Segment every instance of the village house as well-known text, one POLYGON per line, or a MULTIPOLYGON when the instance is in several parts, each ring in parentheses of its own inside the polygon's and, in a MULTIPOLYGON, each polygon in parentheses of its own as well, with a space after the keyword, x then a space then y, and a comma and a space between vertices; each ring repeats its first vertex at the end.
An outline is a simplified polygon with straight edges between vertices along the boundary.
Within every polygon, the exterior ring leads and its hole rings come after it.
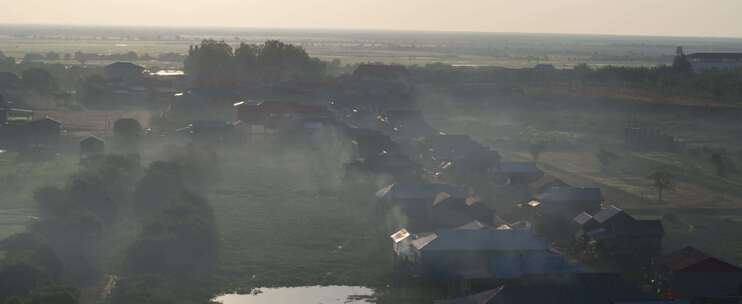
POLYGON ((165 111, 164 115, 170 122, 184 124, 196 120, 220 120, 224 121, 233 120, 235 117, 233 105, 235 101, 242 98, 240 93, 234 90, 222 89, 193 88, 185 91, 174 94, 171 103, 165 111))
POLYGON ((605 255, 609 255, 615 258, 617 263, 630 265, 647 263, 652 259, 660 255, 662 247, 662 240, 664 233, 662 222, 658 220, 638 220, 616 206, 611 205, 602 209, 592 216, 584 212, 573 219, 580 226, 576 236, 581 242, 586 243, 594 242, 604 251, 605 255))
POLYGON ((240 142, 241 137, 236 127, 241 123, 237 122, 214 120, 200 120, 198 121, 194 121, 183 128, 178 129, 177 131, 185 133, 190 136, 193 143, 200 144, 213 145, 211 144, 222 145, 235 144, 240 142))
POLYGON ((128 62, 115 62, 104 67, 103 70, 105 79, 109 81, 124 82, 132 81, 137 80, 144 76, 144 67, 128 62))
POLYGON ((691 300, 695 303, 738 303, 742 294, 742 268, 720 259, 693 247, 685 247, 659 258, 656 262, 657 282, 664 297, 670 299, 686 299, 691 300))
POLYGON ((395 182, 412 182, 419 181, 423 173, 421 166, 407 157, 398 153, 381 153, 376 155, 372 155, 365 158, 355 160, 346 165, 346 172, 347 176, 361 176, 365 174, 379 175, 382 176, 384 175, 391 176, 395 182))
POLYGON ((377 191, 376 196, 380 201, 377 205, 382 213, 388 210, 397 209, 408 219, 407 228, 418 232, 420 228, 430 227, 430 219, 433 203, 440 193, 447 193, 451 198, 465 199, 470 196, 469 190, 464 187, 442 184, 423 183, 411 181, 409 182, 399 182, 392 184, 377 191))
POLYGON ((533 303, 544 304, 687 304, 690 303, 659 300, 655 296, 642 292, 628 283, 619 274, 603 273, 568 273, 534 278, 506 284, 470 295, 448 300, 435 300, 434 304, 529 304, 533 303))
POLYGON ((9 125, 30 122, 33 118, 33 111, 29 109, 26 109, 19 107, 13 103, 8 101, 4 101, 2 96, 0 94, 0 125, 9 125))
POLYGON ((347 127, 343 129, 344 134, 350 139, 353 149, 354 158, 359 158, 363 159, 386 154, 395 154, 400 152, 399 145, 388 136, 377 130, 362 128, 355 128, 347 127))
POLYGON ((501 162, 499 165, 498 172, 508 177, 512 184, 521 185, 527 185, 539 179, 544 175, 543 171, 539 168, 535 162, 501 162))
POLYGON ((533 200, 522 205, 533 220, 536 225, 535 229, 551 238, 568 240, 573 239, 574 232, 572 224, 573 218, 582 212, 592 214, 599 211, 604 200, 600 188, 594 188, 564 187, 562 188, 550 188, 545 192, 535 196, 533 200))
POLYGON ((103 155, 105 148, 105 144, 103 140, 95 136, 89 136, 79 142, 79 152, 81 161, 103 155))
POLYGON ((569 187, 570 185, 563 181, 549 174, 545 174, 533 182, 528 184, 529 191, 534 195, 540 194, 552 188, 569 187))
POLYGON ((407 233, 405 237, 401 237, 399 232, 391 236, 395 243, 395 250, 400 266, 405 268, 413 274, 436 282, 459 283, 463 286, 487 285, 521 279, 525 277, 564 273, 581 272, 580 267, 571 263, 560 254, 550 248, 546 242, 537 238, 525 230, 514 230, 486 228, 482 229, 451 229, 425 233, 411 234, 407 233))
POLYGON ((698 73, 709 70, 722 70, 742 68, 742 53, 722 52, 701 52, 697 53, 693 53, 686 56, 687 59, 690 63, 693 70, 698 73))
POLYGON ((382 113, 377 116, 377 128, 392 136, 407 139, 426 137, 431 136, 438 133, 438 131, 431 127, 424 118, 422 112, 418 110, 389 110, 382 113))

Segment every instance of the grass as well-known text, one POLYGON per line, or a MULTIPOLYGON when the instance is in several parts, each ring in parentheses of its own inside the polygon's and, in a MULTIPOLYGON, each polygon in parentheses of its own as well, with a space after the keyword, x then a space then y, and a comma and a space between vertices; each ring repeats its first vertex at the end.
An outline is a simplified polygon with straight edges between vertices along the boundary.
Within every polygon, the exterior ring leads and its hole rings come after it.
POLYGON ((385 232, 374 224, 367 211, 376 185, 359 183, 348 184, 341 181, 340 160, 314 155, 312 150, 260 152, 253 150, 226 157, 224 165, 224 181, 213 190, 209 198, 214 208, 222 238, 221 259, 218 276, 224 290, 236 290, 257 287, 270 287, 316 285, 355 285, 377 287, 386 285, 392 268, 392 258, 385 232))
POLYGON ((31 221, 36 212, 33 196, 34 191, 40 187, 48 185, 61 185, 66 181, 68 176, 77 170, 77 157, 61 156, 47 162, 18 162, 16 153, 5 152, 0 154, 0 192, 2 196, 0 200, 0 239, 25 230, 26 225, 31 221))

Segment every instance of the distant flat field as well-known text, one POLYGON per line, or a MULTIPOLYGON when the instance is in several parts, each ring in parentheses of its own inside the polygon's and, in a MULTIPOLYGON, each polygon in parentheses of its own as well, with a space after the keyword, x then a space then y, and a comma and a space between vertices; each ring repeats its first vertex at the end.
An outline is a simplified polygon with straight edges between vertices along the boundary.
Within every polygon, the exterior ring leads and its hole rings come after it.
POLYGON ((596 65, 651 65, 671 63, 677 46, 684 46, 687 52, 706 51, 742 51, 742 39, 718 38, 613 36, 541 34, 441 32, 348 31, 338 30, 267 29, 169 28, 41 26, 0 25, 0 51, 20 59, 28 52, 42 53, 53 51, 64 54, 80 51, 90 53, 123 53, 131 51, 153 55, 170 52, 186 54, 188 47, 204 39, 224 40, 235 47, 242 43, 260 43, 269 39, 276 39, 303 46, 311 55, 327 60, 339 59, 346 64, 362 62, 380 62, 410 64, 424 64, 436 62, 468 66, 492 65, 510 67, 526 67, 541 63, 550 63, 560 67, 570 67, 581 62, 596 65))

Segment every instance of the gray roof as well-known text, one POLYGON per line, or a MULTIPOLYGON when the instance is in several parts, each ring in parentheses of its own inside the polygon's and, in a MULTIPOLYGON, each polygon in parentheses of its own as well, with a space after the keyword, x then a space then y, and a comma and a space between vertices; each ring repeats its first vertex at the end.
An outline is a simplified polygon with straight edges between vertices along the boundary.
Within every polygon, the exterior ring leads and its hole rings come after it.
POLYGON ((526 251, 547 250, 549 247, 546 242, 537 238, 527 231, 523 230, 509 230, 482 229, 478 230, 441 230, 436 232, 437 238, 421 248, 424 251, 526 251))
POLYGON ((608 206, 602 209, 593 216, 594 219, 600 223, 603 223, 607 221, 613 217, 619 214, 623 213, 623 210, 613 205, 608 206))
POLYGON ((576 216, 573 220, 578 224, 581 225, 583 225, 591 220, 594 220, 593 216, 585 212, 582 212, 576 216))
POLYGON ((427 199, 432 202, 437 195, 442 192, 448 193, 452 198, 466 198, 468 195, 468 190, 463 187, 446 184, 411 183, 404 182, 402 183, 396 183, 377 191, 376 196, 381 199, 394 200, 427 199))
POLYGON ((538 196, 541 203, 551 201, 585 201, 602 202, 604 199, 600 188, 591 188, 569 187, 562 187, 558 188, 551 188, 545 192, 538 196))
POLYGON ((529 275, 537 275, 582 272, 580 267, 571 263, 563 256, 547 251, 534 254, 524 254, 498 255, 490 259, 490 270, 496 277, 501 279, 510 278, 518 278, 529 275))

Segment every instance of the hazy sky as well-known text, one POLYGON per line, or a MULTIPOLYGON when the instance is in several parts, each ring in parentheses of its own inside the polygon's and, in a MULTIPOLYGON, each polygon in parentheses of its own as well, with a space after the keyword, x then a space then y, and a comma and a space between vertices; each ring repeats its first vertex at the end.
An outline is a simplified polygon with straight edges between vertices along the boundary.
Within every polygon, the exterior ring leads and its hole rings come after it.
POLYGON ((457 0, 216 0, 200 1, 178 0, 0 0, 0 23, 57 24, 154 25, 161 26, 218 26, 241 27, 377 29, 406 30, 516 32, 627 34, 695 36, 729 36, 742 37, 742 0, 457 0))

